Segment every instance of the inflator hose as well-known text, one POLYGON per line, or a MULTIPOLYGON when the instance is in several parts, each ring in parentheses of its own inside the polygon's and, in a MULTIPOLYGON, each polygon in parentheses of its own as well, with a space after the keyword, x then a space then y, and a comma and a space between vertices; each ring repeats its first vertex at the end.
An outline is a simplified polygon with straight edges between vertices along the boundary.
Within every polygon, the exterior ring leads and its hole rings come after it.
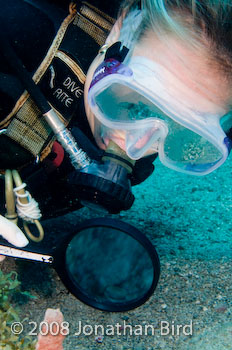
POLYGON ((30 94, 32 98, 42 113, 43 114, 47 113, 51 108, 48 103, 46 99, 38 86, 34 82, 30 76, 28 72, 21 61, 16 54, 10 43, 4 30, 2 28, 0 31, 0 49, 1 53, 11 67, 15 72, 17 76, 27 90, 30 94))

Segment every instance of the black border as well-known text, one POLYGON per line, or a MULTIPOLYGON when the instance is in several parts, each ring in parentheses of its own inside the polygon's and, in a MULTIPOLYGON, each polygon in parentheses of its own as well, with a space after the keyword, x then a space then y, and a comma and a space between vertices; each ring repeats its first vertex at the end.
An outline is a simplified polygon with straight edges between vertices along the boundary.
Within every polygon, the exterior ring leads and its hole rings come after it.
POLYGON ((160 264, 158 255, 154 247, 147 237, 140 231, 136 228, 129 224, 116 219, 102 217, 102 218, 89 219, 79 224, 74 232, 66 238, 59 248, 57 248, 53 255, 54 257, 54 261, 53 266, 66 287, 73 295, 86 304, 100 310, 114 312, 127 311, 135 308, 145 303, 153 293, 157 285, 160 274, 160 264), (65 265, 65 255, 67 247, 73 237, 83 230, 95 226, 108 227, 116 229, 124 232, 132 237, 142 244, 148 253, 152 261, 154 272, 152 285, 144 296, 136 301, 123 303, 101 303, 83 294, 81 290, 76 287, 68 275, 65 265))

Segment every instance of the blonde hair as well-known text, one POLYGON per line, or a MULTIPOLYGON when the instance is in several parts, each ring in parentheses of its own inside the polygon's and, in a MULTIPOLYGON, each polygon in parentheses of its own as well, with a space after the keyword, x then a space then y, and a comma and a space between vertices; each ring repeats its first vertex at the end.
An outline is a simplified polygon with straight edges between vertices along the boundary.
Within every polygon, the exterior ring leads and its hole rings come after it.
POLYGON ((182 39, 187 40, 188 44, 196 48, 204 47, 207 39, 210 48, 210 52, 213 59, 218 65, 219 69, 226 73, 227 77, 232 75, 232 3, 228 0, 140 0, 124 0, 121 6, 120 14, 127 16, 136 9, 141 9, 143 14, 143 18, 136 34, 138 40, 145 34, 147 30, 152 30, 157 34, 164 32, 170 32, 182 39))

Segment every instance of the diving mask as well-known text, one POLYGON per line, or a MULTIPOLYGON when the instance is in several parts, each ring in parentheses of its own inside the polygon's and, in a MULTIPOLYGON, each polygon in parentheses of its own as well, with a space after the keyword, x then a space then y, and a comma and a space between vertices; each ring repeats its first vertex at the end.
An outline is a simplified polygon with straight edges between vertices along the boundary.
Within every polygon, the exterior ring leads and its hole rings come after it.
POLYGON ((205 175, 219 167, 227 158, 231 148, 231 141, 226 135, 220 123, 221 117, 225 114, 225 110, 186 86, 162 66, 144 57, 132 56, 125 65, 114 58, 107 58, 95 71, 88 95, 88 100, 93 113, 100 123, 101 136, 105 141, 110 139, 119 144, 120 140, 124 142, 123 147, 129 157, 136 160, 148 154, 158 152, 161 162, 166 166, 180 172, 197 175, 205 175), (193 103, 197 100, 197 105, 193 103))

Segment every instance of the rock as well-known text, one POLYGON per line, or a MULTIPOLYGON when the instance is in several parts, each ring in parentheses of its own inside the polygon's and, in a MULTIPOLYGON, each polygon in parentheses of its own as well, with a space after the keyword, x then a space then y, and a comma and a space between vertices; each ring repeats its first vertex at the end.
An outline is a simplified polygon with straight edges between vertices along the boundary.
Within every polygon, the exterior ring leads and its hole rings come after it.
POLYGON ((227 311, 228 308, 226 304, 219 304, 221 305, 217 305, 215 308, 215 311, 218 313, 225 313, 223 312, 227 311))
POLYGON ((130 318, 129 317, 125 315, 126 316, 122 316, 121 319, 125 321, 126 321, 130 318))

